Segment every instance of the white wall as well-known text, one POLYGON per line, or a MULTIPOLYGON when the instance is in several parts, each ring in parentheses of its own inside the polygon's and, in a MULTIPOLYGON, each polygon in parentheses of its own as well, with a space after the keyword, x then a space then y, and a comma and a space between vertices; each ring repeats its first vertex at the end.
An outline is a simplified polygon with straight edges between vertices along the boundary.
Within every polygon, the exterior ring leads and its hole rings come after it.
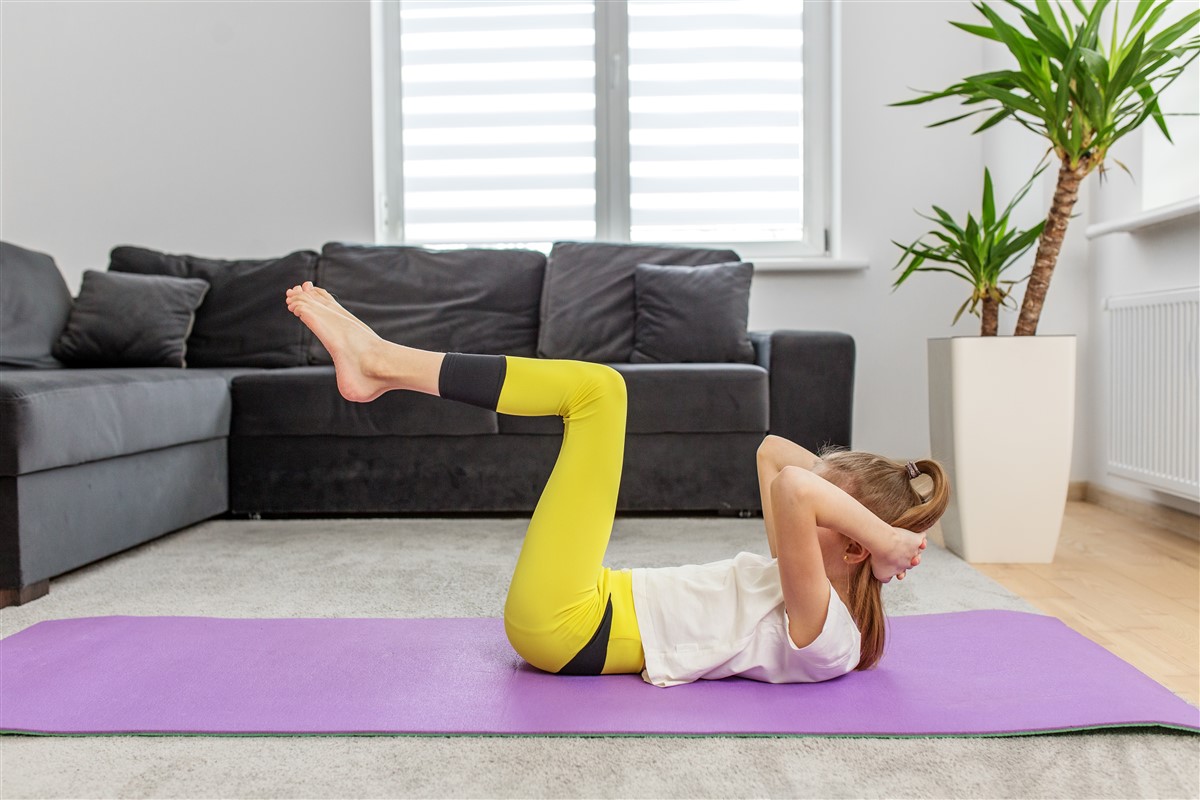
POLYGON ((930 214, 934 203, 959 216, 979 207, 983 176, 983 140, 962 123, 931 129, 924 127, 954 114, 958 106, 951 101, 892 109, 887 104, 914 98, 920 90, 941 90, 966 75, 983 71, 981 40, 952 27, 947 20, 971 21, 978 14, 968 2, 897 2, 893 0, 858 0, 842 5, 843 256, 869 259, 870 270, 855 272, 756 274, 751 296, 750 327, 837 330, 853 334, 858 348, 853 446, 905 458, 924 457, 929 451, 925 340, 931 337, 979 334, 978 318, 965 316, 955 328, 950 325, 956 309, 970 293, 966 283, 942 274, 915 275, 893 293, 891 287, 897 274, 891 269, 903 251, 890 240, 908 244, 934 225, 915 212, 930 214))
POLYGON ((171 2, 22 3, 0 2, 0 237, 54 255, 74 294, 85 269, 107 269, 109 249, 118 244, 136 244, 174 252, 220 257, 266 257, 320 245, 331 239, 373 241, 369 5, 361 2, 171 2))
MULTIPOLYGON (((1088 300, 1091 313, 1090 334, 1097 344, 1090 355, 1085 388, 1090 399, 1088 434, 1095 443, 1087 463, 1087 480, 1118 494, 1171 506, 1194 514, 1200 512, 1200 504, 1150 489, 1138 483, 1107 474, 1108 407, 1107 402, 1110 373, 1108 362, 1109 323, 1103 309, 1106 298, 1131 294, 1197 286, 1200 282, 1200 216, 1194 215, 1130 233, 1115 233, 1089 240, 1087 259, 1091 282, 1088 300)), ((1140 189, 1127 174, 1114 167, 1103 185, 1094 180, 1089 188, 1092 206, 1091 223, 1127 218, 1142 211, 1140 189)), ((1120 141, 1109 154, 1123 162, 1140 181, 1143 177, 1141 137, 1150 133, 1144 126, 1120 141)))

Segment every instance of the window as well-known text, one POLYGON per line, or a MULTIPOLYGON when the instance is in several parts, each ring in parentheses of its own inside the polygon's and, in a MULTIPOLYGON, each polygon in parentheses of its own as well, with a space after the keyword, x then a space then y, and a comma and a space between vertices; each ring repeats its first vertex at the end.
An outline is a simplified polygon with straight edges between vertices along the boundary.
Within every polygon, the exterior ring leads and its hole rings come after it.
POLYGON ((830 4, 787 0, 400 0, 374 4, 377 220, 381 241, 429 245, 518 244, 546 247, 554 240, 600 240, 732 246, 748 258, 813 256, 826 254, 831 211, 830 4))

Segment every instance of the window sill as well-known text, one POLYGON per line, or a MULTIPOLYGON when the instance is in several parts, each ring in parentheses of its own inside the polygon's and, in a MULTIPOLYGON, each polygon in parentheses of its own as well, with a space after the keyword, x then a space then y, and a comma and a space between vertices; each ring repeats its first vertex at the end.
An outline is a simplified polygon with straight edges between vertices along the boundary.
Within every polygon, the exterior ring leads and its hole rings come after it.
POLYGON ((852 271, 865 270, 869 268, 869 262, 865 259, 821 257, 761 258, 745 257, 745 260, 750 261, 754 264, 756 272, 785 273, 839 271, 852 271))
POLYGON ((1200 197, 1196 197, 1116 220, 1089 225, 1086 230, 1086 238, 1091 239, 1117 232, 1136 232, 1149 227, 1200 213, 1200 197))

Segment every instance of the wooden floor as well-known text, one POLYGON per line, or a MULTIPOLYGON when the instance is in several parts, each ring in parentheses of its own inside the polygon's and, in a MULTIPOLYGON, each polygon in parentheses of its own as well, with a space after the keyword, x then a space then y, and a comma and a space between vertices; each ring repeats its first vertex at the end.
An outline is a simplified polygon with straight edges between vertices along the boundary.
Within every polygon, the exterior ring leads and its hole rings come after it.
POLYGON ((971 564, 1042 611, 1053 615, 1194 704, 1200 704, 1200 542, 1089 503, 1069 501, 1054 562, 1050 564, 971 564))

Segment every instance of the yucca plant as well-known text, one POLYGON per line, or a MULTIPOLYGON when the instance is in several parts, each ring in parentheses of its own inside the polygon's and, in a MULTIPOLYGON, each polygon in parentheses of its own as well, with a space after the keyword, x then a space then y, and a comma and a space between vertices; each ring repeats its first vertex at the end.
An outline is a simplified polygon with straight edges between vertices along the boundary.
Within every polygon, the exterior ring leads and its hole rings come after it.
POLYGON ((908 258, 908 264, 892 286, 894 290, 916 271, 949 273, 968 282, 972 288, 971 294, 958 310, 952 324, 957 323, 965 311, 981 317, 981 336, 996 336, 998 331, 999 308, 1012 302, 1010 295, 1012 287, 1023 280, 1001 280, 1002 274, 1031 247, 1044 228, 1045 220, 1029 230, 1008 230, 1009 217, 1015 207, 1028 192, 1033 182, 1047 167, 1042 166, 1008 204, 1001 215, 997 217, 990 172, 985 168, 981 215, 979 221, 968 211, 966 223, 962 226, 940 207, 932 206, 937 216, 919 215, 938 223, 942 228, 928 231, 907 247, 893 240, 904 252, 893 269, 900 268, 908 258), (932 247, 924 241, 926 236, 933 236, 941 243, 932 247))
POLYGON ((1111 0, 1097 0, 1090 8, 1081 0, 1072 0, 1083 20, 1074 25, 1062 3, 1056 0, 1062 27, 1047 0, 1036 0, 1036 12, 1016 0, 1003 0, 1020 11, 1026 32, 1008 23, 985 3, 974 4, 990 25, 952 24, 965 31, 1004 44, 1016 59, 1016 68, 974 75, 941 91, 891 105, 910 106, 952 96, 963 97, 962 106, 986 104, 983 108, 929 125, 935 127, 981 113, 991 114, 973 133, 979 133, 1009 118, 1046 139, 1061 162, 1055 191, 1036 254, 1015 330, 1016 335, 1034 335, 1082 179, 1098 168, 1103 176, 1106 155, 1114 143, 1152 117, 1167 139, 1171 140, 1158 97, 1196 57, 1200 48, 1200 36, 1175 45, 1200 22, 1200 11, 1194 11, 1160 31, 1153 30, 1172 1, 1139 0, 1129 26, 1118 40, 1120 5, 1114 8, 1111 38, 1106 50, 1100 31, 1101 19, 1111 0))

